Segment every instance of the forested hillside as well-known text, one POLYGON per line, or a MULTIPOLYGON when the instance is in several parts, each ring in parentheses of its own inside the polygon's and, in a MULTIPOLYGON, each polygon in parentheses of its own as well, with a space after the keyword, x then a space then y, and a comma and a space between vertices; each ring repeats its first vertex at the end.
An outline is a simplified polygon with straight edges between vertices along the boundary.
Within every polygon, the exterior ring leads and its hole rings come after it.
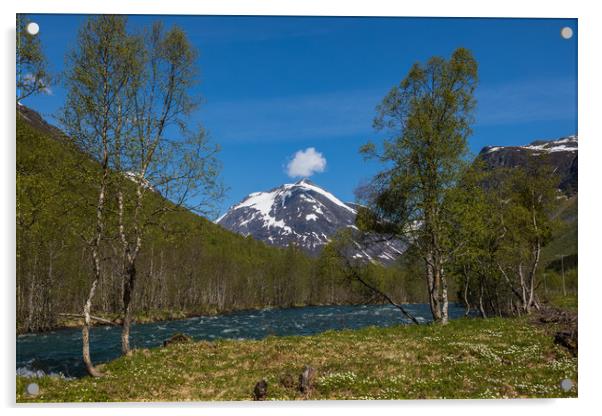
MULTIPOLYGON (((174 209, 149 230, 138 269, 139 285, 134 300, 135 314, 178 316, 186 314, 213 313, 249 308, 317 304, 353 303, 382 301, 356 282, 351 282, 327 253, 314 260, 294 247, 280 249, 230 232, 204 218, 183 209, 174 209)), ((100 166, 77 147, 57 129, 48 125, 36 112, 20 106, 17 119, 17 328, 20 332, 46 330, 59 326, 60 313, 79 313, 89 291, 90 255, 86 237, 94 225, 95 179, 100 173, 100 166)), ((109 225, 102 247, 105 274, 101 280, 92 310, 92 314, 110 316, 121 311, 122 285, 119 270, 122 265, 114 254, 118 247, 116 224, 109 225)), ((422 285, 397 269, 370 265, 364 271, 370 280, 389 292, 399 301, 423 301, 422 285)), ((149 199, 161 198, 157 193, 149 192, 149 199)), ((109 209, 115 209, 116 201, 109 201, 109 209)))
POLYGON ((491 146, 483 148, 479 154, 477 159, 484 161, 486 169, 491 172, 506 168, 519 168, 527 166, 530 162, 542 159, 553 166, 554 172, 560 177, 559 186, 564 195, 558 195, 556 207, 551 215, 556 224, 549 240, 542 249, 541 256, 542 267, 539 272, 540 290, 541 295, 545 298, 553 297, 554 293, 577 293, 578 239, 578 144, 577 135, 546 141, 539 140, 525 146, 491 146), (565 275, 565 283, 563 288, 562 277, 563 271, 565 275))

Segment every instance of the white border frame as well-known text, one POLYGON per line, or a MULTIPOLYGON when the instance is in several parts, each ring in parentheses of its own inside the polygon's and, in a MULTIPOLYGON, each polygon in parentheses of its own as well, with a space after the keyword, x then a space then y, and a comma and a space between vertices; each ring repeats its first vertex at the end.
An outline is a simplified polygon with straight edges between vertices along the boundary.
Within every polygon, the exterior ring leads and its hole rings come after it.
POLYGON ((81 415, 84 410, 75 405, 16 406, 14 390, 15 334, 14 328, 15 260, 15 198, 15 148, 14 65, 15 47, 14 43, 15 13, 68 13, 276 15, 480 17, 533 17, 578 18, 579 44, 579 92, 580 180, 581 198, 579 211, 580 293, 579 303, 580 321, 579 398, 559 400, 461 400, 382 402, 346 402, 210 403, 176 403, 92 405, 85 409, 87 415, 100 415, 144 412, 148 415, 163 415, 167 412, 195 415, 201 413, 267 415, 345 412, 351 415, 361 415, 373 410, 382 413, 444 413, 448 415, 476 413, 507 416, 508 412, 544 413, 548 415, 574 413, 590 413, 600 395, 599 391, 601 368, 599 355, 601 320, 593 318, 602 299, 594 295, 602 292, 602 277, 597 271, 598 237, 602 232, 599 213, 602 206, 598 182, 602 154, 600 120, 601 77, 600 42, 602 38, 602 21, 593 1, 556 1, 528 2, 524 0, 486 1, 456 0, 429 0, 405 2, 334 0, 240 0, 202 1, 170 0, 166 1, 114 0, 74 1, 66 0, 22 0, 10 4, 2 3, 3 39, 3 63, 0 67, 6 95, 0 102, 4 133, 0 155, 3 230, 0 263, 5 267, 2 276, 4 303, 0 313, 4 320, 4 336, 1 344, 0 391, 3 406, 9 407, 7 414, 43 412, 52 415, 81 415))

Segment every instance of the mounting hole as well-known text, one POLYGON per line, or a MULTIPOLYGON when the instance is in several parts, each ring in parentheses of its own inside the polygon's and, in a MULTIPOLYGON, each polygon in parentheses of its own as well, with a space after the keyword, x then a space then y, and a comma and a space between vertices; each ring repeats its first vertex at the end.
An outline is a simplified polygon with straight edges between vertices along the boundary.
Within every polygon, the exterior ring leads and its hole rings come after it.
POLYGON ((567 40, 572 38, 573 36, 573 32, 572 28, 568 27, 563 27, 560 32, 562 37, 562 38, 567 39, 567 40))
POLYGON ((26 29, 27 33, 33 36, 38 34, 40 29, 38 24, 34 22, 31 22, 27 24, 26 29))
POLYGON ((31 396, 37 396, 39 393, 39 385, 36 383, 31 383, 27 385, 26 390, 27 394, 31 396))
POLYGON ((568 379, 563 379, 560 384, 561 389, 566 392, 570 391, 573 388, 574 384, 572 380, 568 379))

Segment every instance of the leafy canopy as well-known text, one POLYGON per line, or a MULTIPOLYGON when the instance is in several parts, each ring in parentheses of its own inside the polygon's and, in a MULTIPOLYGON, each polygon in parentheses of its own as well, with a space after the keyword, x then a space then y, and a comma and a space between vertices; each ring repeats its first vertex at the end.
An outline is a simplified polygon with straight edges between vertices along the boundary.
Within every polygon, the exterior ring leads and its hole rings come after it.
POLYGON ((477 84, 477 62, 468 49, 458 48, 447 61, 440 57, 433 57, 425 64, 415 63, 402 83, 391 90, 378 107, 373 127, 388 134, 380 152, 372 141, 361 147, 361 152, 368 158, 374 158, 385 164, 385 169, 376 175, 371 184, 360 191, 360 197, 366 201, 369 209, 360 210, 358 221, 359 228, 390 232, 399 235, 415 234, 421 232, 442 232, 445 207, 444 202, 447 192, 454 187, 466 167, 467 143, 476 103, 473 93, 477 84))

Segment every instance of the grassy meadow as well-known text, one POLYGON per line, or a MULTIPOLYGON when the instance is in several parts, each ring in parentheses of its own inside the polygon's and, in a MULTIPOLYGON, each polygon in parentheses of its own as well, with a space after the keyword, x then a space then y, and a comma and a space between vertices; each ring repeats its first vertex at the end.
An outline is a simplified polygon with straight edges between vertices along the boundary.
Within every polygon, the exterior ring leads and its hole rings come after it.
POLYGON ((106 376, 96 379, 88 377, 71 380, 49 377, 36 379, 41 393, 34 398, 24 392, 31 379, 17 377, 17 403, 37 402, 174 401, 251 400, 254 384, 264 378, 268 384, 267 400, 373 399, 502 398, 577 397, 577 358, 553 342, 554 323, 546 326, 533 324, 533 318, 518 318, 464 319, 455 320, 446 325, 397 326, 386 328, 371 327, 358 330, 332 331, 312 336, 270 337, 260 340, 224 340, 181 343, 153 349, 136 350, 131 357, 123 357, 101 366, 106 376), (306 364, 315 367, 317 374, 313 389, 307 394, 299 393, 296 380, 306 364), (559 383, 568 377, 576 384, 569 392, 562 390, 559 383), (294 385, 282 383, 282 378, 294 379, 294 385))

